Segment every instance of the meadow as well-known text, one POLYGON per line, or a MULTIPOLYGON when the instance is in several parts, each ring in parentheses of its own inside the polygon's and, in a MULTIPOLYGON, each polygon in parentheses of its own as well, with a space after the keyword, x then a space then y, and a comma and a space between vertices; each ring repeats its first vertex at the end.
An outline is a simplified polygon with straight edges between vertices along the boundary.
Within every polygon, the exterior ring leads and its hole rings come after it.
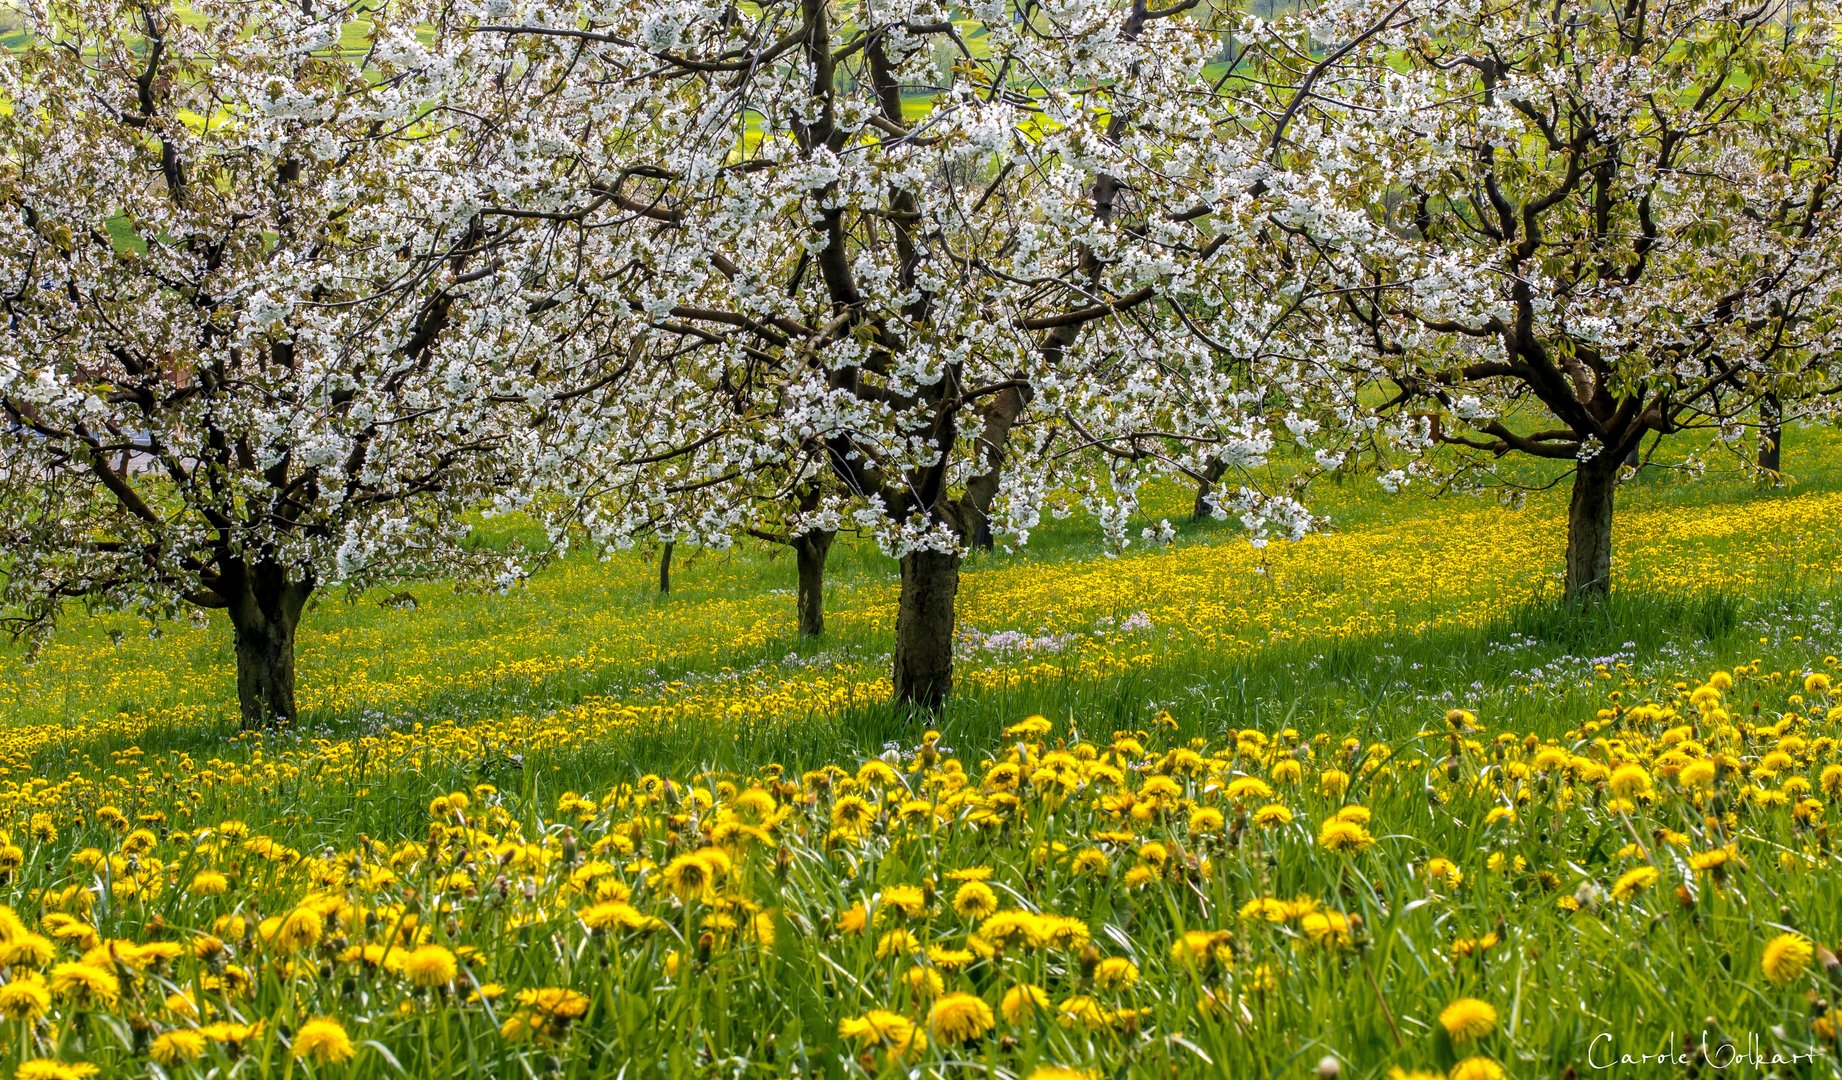
MULTIPOLYGON (((288 730, 238 734, 228 626, 213 620, 156 627, 108 612, 73 619, 40 655, 0 651, 0 964, 0 1048, 11 1076, 291 1076, 1173 1076, 1524 1077, 1585 1074, 1622 1054, 1685 1054, 1740 1074, 1835 1075, 1842 910, 1826 809, 1842 792, 1842 438, 1796 431, 1786 486, 1765 488, 1729 470, 1646 469, 1621 492, 1615 596, 1585 612, 1557 601, 1565 493, 1537 492, 1519 505, 1415 491, 1386 497, 1362 477, 1320 493, 1333 529, 1256 550, 1228 523, 1187 523, 1187 492, 1160 491, 1144 517, 1179 524, 1176 542, 1103 555, 1079 518, 1052 524, 1025 549, 975 558, 962 584, 959 692, 937 718, 916 718, 885 703, 894 568, 871 548, 842 542, 832 556, 826 636, 794 635, 791 560, 756 548, 683 554, 664 597, 648 555, 570 556, 505 595, 457 592, 435 583, 318 603, 302 631, 302 719, 288 730)), ((524 536, 517 523, 487 523, 495 543, 524 536)))

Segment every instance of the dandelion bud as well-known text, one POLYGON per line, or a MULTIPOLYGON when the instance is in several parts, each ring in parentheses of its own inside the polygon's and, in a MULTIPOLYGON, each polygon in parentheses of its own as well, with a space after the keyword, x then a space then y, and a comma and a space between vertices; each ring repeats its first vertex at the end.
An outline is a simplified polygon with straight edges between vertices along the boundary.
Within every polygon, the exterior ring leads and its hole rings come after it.
POLYGON ((1098 948, 1089 942, 1082 950, 1079 956, 1079 963, 1083 982, 1091 979, 1102 958, 1098 948))

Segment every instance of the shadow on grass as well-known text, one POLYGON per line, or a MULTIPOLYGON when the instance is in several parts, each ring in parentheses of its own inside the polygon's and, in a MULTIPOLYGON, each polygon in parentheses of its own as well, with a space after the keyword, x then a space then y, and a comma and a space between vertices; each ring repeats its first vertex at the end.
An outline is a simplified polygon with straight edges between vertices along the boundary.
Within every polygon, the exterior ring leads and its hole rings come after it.
MULTIPOLYGON (((1587 716, 1585 698, 1599 695, 1592 664, 1614 654, 1729 662, 1758 651, 1746 622, 1820 599, 1822 594, 1792 591, 1747 598, 1712 593, 1680 596, 1627 592, 1581 610, 1555 602, 1526 602, 1481 626, 1410 636, 1377 635, 1334 642, 1282 643, 1234 658, 1174 651, 1156 666, 1101 679, 1057 678, 997 690, 965 690, 933 718, 885 703, 764 723, 705 723, 683 720, 598 735, 586 732, 581 745, 524 753, 514 746, 477 761, 431 751, 409 761, 370 761, 335 781, 321 778, 311 758, 299 775, 261 789, 261 803, 291 842, 309 844, 346 841, 361 832, 380 837, 416 835, 432 795, 489 782, 509 795, 529 819, 551 814, 563 790, 597 794, 651 772, 684 778, 706 771, 749 776, 771 762, 796 772, 834 763, 852 768, 891 744, 912 748, 929 728, 941 731, 942 745, 968 758, 997 748, 1004 727, 1036 712, 1103 742, 1115 731, 1147 728, 1159 709, 1169 709, 1179 723, 1178 737, 1220 737, 1230 728, 1293 725, 1310 734, 1397 740, 1435 723, 1452 703, 1477 708, 1489 724, 1554 736, 1587 716), (1531 694, 1528 672, 1539 670, 1549 687, 1531 694)), ((139 742, 149 756, 183 751, 248 761, 254 742, 225 743, 225 732, 160 730, 139 742)), ((248 793, 232 790, 221 797, 208 791, 197 807, 199 822, 248 808, 248 793)), ((346 738, 363 730, 362 723, 283 735, 283 743, 312 737, 346 738)), ((471 701, 476 719, 512 711, 501 697, 495 710, 471 701)), ((65 765, 93 747, 63 750, 58 767, 65 765)))

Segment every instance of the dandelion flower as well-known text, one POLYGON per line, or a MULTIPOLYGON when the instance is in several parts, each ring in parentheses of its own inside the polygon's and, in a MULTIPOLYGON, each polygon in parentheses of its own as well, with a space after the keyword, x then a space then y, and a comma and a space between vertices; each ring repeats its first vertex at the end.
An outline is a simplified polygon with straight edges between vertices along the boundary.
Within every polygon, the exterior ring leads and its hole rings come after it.
POLYGON ((188 891, 196 895, 207 896, 221 895, 228 891, 229 885, 228 878, 223 873, 213 870, 203 870, 195 874, 189 887, 188 891))
POLYGON ((985 919, 997 911, 998 901, 994 890, 983 881, 966 881, 955 891, 952 903, 955 911, 965 919, 985 919))
POLYGON ((339 1064, 350 1060, 356 1053, 354 1045, 344 1028, 337 1020, 323 1017, 307 1021, 294 1035, 291 1052, 296 1059, 307 1059, 319 1065, 339 1064))
POLYGON ((1195 807, 1190 811, 1189 826, 1191 833, 1210 835, 1221 833, 1225 826, 1225 817, 1220 809, 1213 807, 1195 807))
POLYGON ((46 1014, 50 1008, 51 998, 49 989, 43 978, 35 974, 18 975, 0 987, 0 1014, 11 1020, 34 1020, 46 1014))
POLYGON ((1094 970, 1093 979, 1096 985, 1110 989, 1119 989, 1129 987, 1137 983, 1139 978, 1139 968, 1130 960, 1123 957, 1109 957, 1101 961, 1094 970))
POLYGON ((78 1062, 65 1062, 42 1058, 27 1061, 20 1065, 14 1075, 17 1080, 85 1080, 98 1074, 99 1068, 93 1064, 78 1062))
POLYGON ((619 901, 608 901, 585 908, 579 913, 579 919, 593 931, 624 930, 651 930, 662 929, 665 925, 662 920, 642 912, 627 903, 619 901))
POLYGON ((1018 1023, 1039 1011, 1047 1009, 1050 1003, 1049 995, 1040 987, 1026 982, 1012 987, 1003 995, 1000 1005, 1000 1011, 1005 1019, 1012 1023, 1018 1023))
POLYGON ((953 993, 940 997, 929 1011, 929 1030, 937 1041, 952 1045, 962 1044, 980 1038, 995 1025, 992 1011, 983 999, 970 993, 953 993))
POLYGON ((1617 798, 1634 800, 1652 795, 1652 781, 1649 773, 1640 765, 1633 763, 1623 765, 1613 770, 1608 781, 1608 786, 1612 794, 1617 798))
POLYGON ((689 853, 674 858, 661 873, 661 878, 666 888, 680 899, 687 901, 704 897, 713 887, 715 880, 711 865, 700 853, 689 853))
POLYGON ((1654 866, 1640 866, 1624 873, 1615 881, 1610 891, 1613 898, 1619 901, 1627 901, 1655 885, 1661 874, 1654 866))
POLYGON ((1448 1074, 1448 1080, 1507 1080, 1507 1074, 1494 1060, 1483 1057, 1473 1057, 1460 1062, 1452 1068, 1448 1074))
POLYGON ((878 913, 892 912, 907 918, 919 918, 926 913, 928 905, 926 893, 920 887, 904 885, 895 885, 884 889, 878 900, 877 907, 878 913))
POLYGON ((195 1060, 202 1056, 208 1047, 208 1039, 196 1030, 178 1029, 161 1034, 153 1040, 149 1047, 149 1055, 158 1063, 171 1067, 195 1060))
POLYGON ((1796 933, 1784 933, 1775 937, 1766 945, 1761 964, 1763 975, 1776 986, 1785 986, 1799 979, 1807 969, 1814 955, 1812 943, 1806 938, 1796 933))
POLYGON ((1453 1001, 1440 1012, 1439 1021, 1453 1043, 1461 1045, 1487 1036, 1495 1029, 1498 1017, 1495 1007, 1477 998, 1465 997, 1453 1001))
POLYGON ((1260 807, 1253 812, 1252 819, 1257 826, 1264 828, 1278 827, 1290 824, 1294 818, 1292 811, 1281 803, 1270 803, 1260 807))
POLYGON ((264 920, 264 937, 269 939, 282 954, 289 955, 309 949, 318 944, 324 932, 324 919, 320 912, 304 904, 277 920, 264 920))
POLYGON ((1375 843, 1370 831, 1357 822, 1340 818, 1332 818, 1323 824, 1318 837, 1318 844, 1326 850, 1339 853, 1348 853, 1365 851, 1375 843))
POLYGON ((120 996, 120 982, 115 974, 101 967, 81 962, 64 962, 55 966, 51 971, 50 989, 59 1000, 68 1002, 79 1008, 102 1006, 111 1008, 120 996))
POLYGON ((417 987, 432 988, 448 985, 458 976, 458 966, 453 953, 443 946, 430 944, 420 946, 401 955, 397 961, 399 969, 408 981, 417 987))
POLYGON ((887 1010, 873 1009, 860 1016, 841 1020, 839 1027, 839 1037, 857 1042, 864 1048, 881 1045, 893 1057, 926 1049, 926 1038, 908 1018, 887 1010))

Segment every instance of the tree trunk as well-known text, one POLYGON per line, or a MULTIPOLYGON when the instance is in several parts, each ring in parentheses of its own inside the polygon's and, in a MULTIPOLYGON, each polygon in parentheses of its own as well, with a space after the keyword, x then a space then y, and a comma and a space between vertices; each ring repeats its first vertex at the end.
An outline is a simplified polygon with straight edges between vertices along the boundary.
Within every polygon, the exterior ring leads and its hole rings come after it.
POLYGON ((667 541, 662 548, 659 566, 659 593, 664 594, 669 594, 671 587, 671 567, 674 548, 674 542, 667 541))
POLYGON ((1566 599, 1572 602, 1606 596, 1610 586, 1614 497, 1620 457, 1603 451, 1598 457, 1580 463, 1576 470, 1570 502, 1564 590, 1566 599))
POLYGON ((1202 478, 1197 483, 1197 489, 1191 518, 1197 522, 1212 518, 1214 514, 1208 500, 1226 470, 1225 464, 1219 461, 1210 461, 1203 471, 1202 478))
POLYGON ((920 549, 901 558, 901 590, 899 598, 892 677, 895 701, 935 711, 943 704, 951 688, 955 603, 961 559, 957 554, 920 549))
POLYGON ((798 591, 797 595, 799 632, 806 636, 818 636, 823 633, 824 613, 824 574, 829 550, 836 533, 829 531, 812 531, 793 538, 792 545, 795 550, 798 570, 798 591))
POLYGON ((990 523, 990 510, 1001 485, 1008 438, 1018 417, 1034 396, 1028 387, 1009 387, 994 395, 982 415, 982 424, 975 446, 975 453, 982 469, 967 481, 965 492, 960 501, 960 514, 967 545, 971 550, 990 551, 995 545, 990 523))
POLYGON ((1775 392, 1763 396, 1760 405, 1760 437, 1758 455, 1758 465, 1760 469, 1770 473, 1782 472, 1782 405, 1775 392))
POLYGON ((280 567, 261 567, 250 573, 227 607, 233 626, 241 723, 244 730, 289 722, 296 718, 295 687, 295 636, 302 610, 313 589, 311 583, 288 581, 280 567))

